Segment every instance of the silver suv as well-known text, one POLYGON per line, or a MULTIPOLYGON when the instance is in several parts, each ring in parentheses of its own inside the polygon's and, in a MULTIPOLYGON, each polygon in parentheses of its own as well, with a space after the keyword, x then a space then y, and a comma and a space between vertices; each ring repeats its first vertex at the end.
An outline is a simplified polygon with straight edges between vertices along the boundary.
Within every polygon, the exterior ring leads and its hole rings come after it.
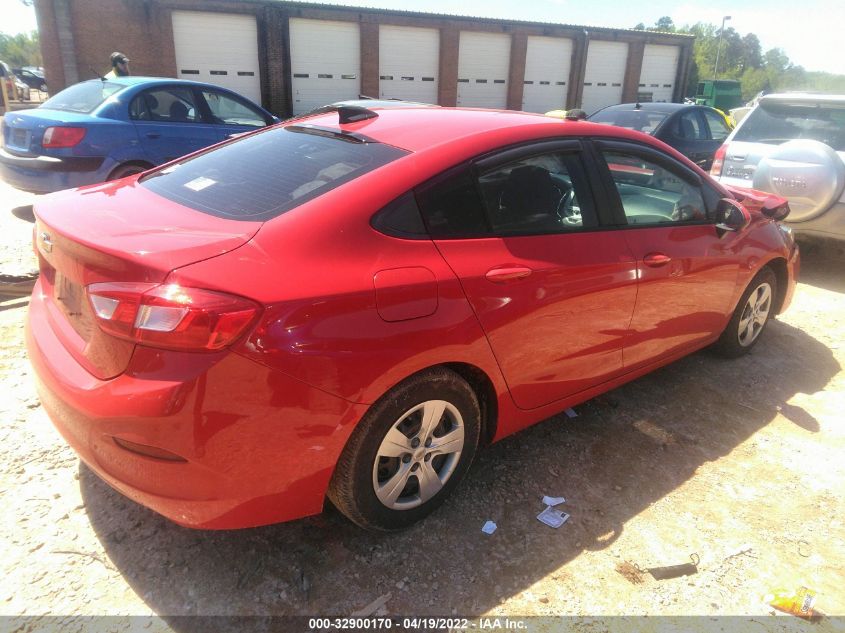
POLYGON ((795 93, 764 95, 758 103, 740 122, 715 155, 711 174, 724 184, 751 187, 787 198, 792 209, 786 223, 798 232, 845 241, 845 111, 845 96, 795 93))

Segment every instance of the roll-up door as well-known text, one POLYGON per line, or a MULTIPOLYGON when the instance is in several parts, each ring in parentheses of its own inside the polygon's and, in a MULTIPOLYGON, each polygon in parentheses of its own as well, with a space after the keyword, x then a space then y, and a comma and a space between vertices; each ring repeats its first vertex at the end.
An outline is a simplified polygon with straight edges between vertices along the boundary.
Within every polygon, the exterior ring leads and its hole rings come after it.
POLYGON ((679 47, 667 45, 649 45, 645 46, 638 91, 642 97, 642 101, 667 102, 672 101, 676 78, 679 55, 679 47))
POLYGON ((293 115, 301 114, 318 107, 338 101, 358 98, 360 91, 360 32, 358 23, 291 18, 290 23, 291 79, 293 115))
POLYGON ((570 71, 572 48, 572 39, 530 36, 527 39, 527 50, 522 107, 523 111, 543 113, 555 109, 562 109, 566 107, 566 100, 570 71))
POLYGON ((251 15, 189 11, 172 11, 172 23, 178 78, 201 81, 219 85, 232 90, 260 104, 261 95, 256 17, 251 15))
POLYGON ((623 86, 628 54, 628 44, 623 42, 615 42, 596 40, 590 40, 588 46, 587 60, 582 101, 582 108, 588 115, 606 106, 620 103, 622 98, 623 86))
POLYGON ((507 83, 509 75, 511 39, 509 35, 489 33, 462 31, 460 35, 458 72, 457 105, 464 107, 506 108, 507 104, 507 83))
POLYGON ((435 29, 381 25, 379 29, 379 83, 380 97, 387 99, 394 98, 436 104, 438 99, 439 39, 439 31, 435 29))

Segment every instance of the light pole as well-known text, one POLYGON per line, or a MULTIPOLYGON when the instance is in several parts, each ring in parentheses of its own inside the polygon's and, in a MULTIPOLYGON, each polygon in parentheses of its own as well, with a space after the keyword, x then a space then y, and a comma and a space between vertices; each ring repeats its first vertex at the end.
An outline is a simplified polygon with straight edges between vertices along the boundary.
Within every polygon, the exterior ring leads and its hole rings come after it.
POLYGON ((731 16, 723 16, 722 23, 720 31, 718 44, 717 49, 717 53, 716 60, 714 68, 714 73, 713 77, 714 83, 717 78, 718 69, 720 53, 722 38, 724 30, 725 22, 731 19, 731 16))

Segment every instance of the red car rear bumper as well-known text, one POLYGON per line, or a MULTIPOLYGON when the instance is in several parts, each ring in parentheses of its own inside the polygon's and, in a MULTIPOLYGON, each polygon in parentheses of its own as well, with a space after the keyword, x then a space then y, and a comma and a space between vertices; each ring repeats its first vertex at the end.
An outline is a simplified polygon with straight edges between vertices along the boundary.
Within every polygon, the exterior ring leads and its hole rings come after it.
POLYGON ((276 370, 272 370, 230 351, 217 354, 176 353, 137 347, 127 370, 115 379, 100 381, 80 366, 54 334, 47 317, 47 307, 37 283, 32 296, 26 338, 41 401, 57 429, 91 469, 119 492, 184 526, 209 529, 234 529, 285 521, 320 512, 335 463, 352 429, 367 408, 328 394, 276 370), (182 461, 146 456, 120 446, 115 439, 169 452, 182 461))

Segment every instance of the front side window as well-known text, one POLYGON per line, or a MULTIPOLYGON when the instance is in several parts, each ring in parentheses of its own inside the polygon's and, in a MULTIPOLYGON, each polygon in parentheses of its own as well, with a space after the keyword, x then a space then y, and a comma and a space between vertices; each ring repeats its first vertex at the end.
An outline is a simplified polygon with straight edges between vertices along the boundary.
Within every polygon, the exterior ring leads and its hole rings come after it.
POLYGON ((613 151, 603 151, 604 157, 619 195, 627 222, 631 225, 656 225, 670 223, 699 223, 708 221, 707 209, 702 194, 701 187, 691 183, 674 172, 656 163, 633 154, 613 151))
POLYGON ((584 205, 589 203, 584 174, 576 154, 557 152, 528 157, 492 169, 482 174, 479 179, 480 188, 489 220, 494 233, 498 235, 516 235, 554 233, 580 229, 595 225, 593 210, 584 205))
POLYGON ((677 117, 674 130, 676 137, 687 141, 706 140, 707 136, 704 131, 702 123, 696 111, 688 111, 677 117))
POLYGON ((201 121, 201 116, 196 106, 193 94, 190 89, 178 87, 167 87, 147 91, 137 96, 130 105, 130 116, 133 120, 163 123, 193 123, 201 121))
POLYGON ((229 96, 216 91, 203 90, 202 94, 210 110, 215 123, 222 124, 261 127, 267 124, 264 115, 257 110, 248 106, 229 96))

